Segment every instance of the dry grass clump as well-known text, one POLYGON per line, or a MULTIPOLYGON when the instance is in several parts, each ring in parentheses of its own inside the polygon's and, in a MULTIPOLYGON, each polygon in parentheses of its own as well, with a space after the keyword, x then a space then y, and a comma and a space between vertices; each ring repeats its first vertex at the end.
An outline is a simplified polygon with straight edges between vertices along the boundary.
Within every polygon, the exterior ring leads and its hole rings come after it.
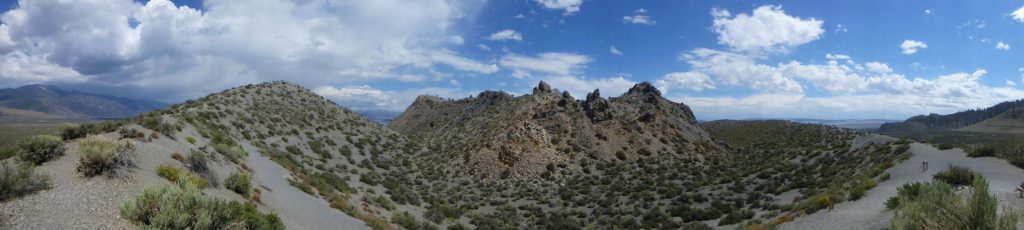
POLYGON ((17 165, 11 162, 2 162, 0 165, 0 201, 5 201, 12 198, 33 193, 37 191, 49 188, 49 177, 39 174, 34 171, 34 164, 27 162, 17 165))
POLYGON ((78 154, 80 158, 77 170, 87 177, 90 177, 101 174, 106 174, 113 177, 126 176, 128 169, 135 167, 134 158, 134 149, 128 140, 126 144, 122 145, 108 138, 100 136, 90 136, 79 142, 78 154))
POLYGON ((998 200, 988 192, 988 183, 982 175, 975 175, 970 191, 959 192, 952 186, 942 181, 937 181, 917 185, 914 194, 901 188, 898 197, 898 204, 889 228, 897 230, 908 229, 1015 229, 1019 214, 1008 208, 1001 216, 998 212, 998 200))
POLYGON ((17 144, 19 150, 18 155, 22 161, 31 162, 38 165, 63 155, 65 151, 60 138, 50 135, 37 135, 20 140, 17 144))

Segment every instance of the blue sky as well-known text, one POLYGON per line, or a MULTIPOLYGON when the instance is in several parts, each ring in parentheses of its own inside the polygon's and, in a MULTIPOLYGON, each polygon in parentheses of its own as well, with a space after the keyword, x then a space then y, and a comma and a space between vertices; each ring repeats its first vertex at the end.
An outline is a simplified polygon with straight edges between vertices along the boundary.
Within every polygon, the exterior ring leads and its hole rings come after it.
POLYGON ((460 98, 489 89, 523 94, 543 80, 578 97, 598 87, 606 97, 618 95, 637 82, 648 81, 660 88, 669 99, 692 106, 699 119, 746 118, 877 118, 900 119, 917 114, 954 112, 1024 98, 1024 59, 1017 45, 1024 45, 1024 1, 840 1, 608 1, 562 0, 472 1, 421 0, 341 1, 218 0, 168 1, 109 0, 93 2, 35 0, 19 2, 4 1, 7 10, 0 19, 0 87, 43 83, 169 102, 197 97, 237 85, 282 79, 299 83, 349 108, 400 111, 421 93, 460 98))

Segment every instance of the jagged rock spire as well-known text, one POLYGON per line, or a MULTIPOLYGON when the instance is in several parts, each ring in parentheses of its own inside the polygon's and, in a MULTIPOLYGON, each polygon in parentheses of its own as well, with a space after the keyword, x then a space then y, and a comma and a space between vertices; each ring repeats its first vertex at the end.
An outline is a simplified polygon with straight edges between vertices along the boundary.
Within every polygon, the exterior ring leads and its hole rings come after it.
POLYGON ((538 85, 538 86, 533 89, 533 95, 536 95, 550 93, 552 92, 552 89, 550 85, 543 81, 540 81, 538 85))

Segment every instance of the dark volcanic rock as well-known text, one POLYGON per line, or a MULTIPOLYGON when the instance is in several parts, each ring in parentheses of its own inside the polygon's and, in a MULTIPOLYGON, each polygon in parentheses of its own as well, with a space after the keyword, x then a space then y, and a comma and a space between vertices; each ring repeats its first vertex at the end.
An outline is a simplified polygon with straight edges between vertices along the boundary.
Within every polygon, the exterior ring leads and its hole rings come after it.
POLYGON ((595 91, 587 95, 586 99, 583 104, 584 110, 586 114, 591 120, 591 122, 596 123, 612 119, 613 115, 609 110, 609 105, 608 101, 601 97, 598 89, 595 89, 595 91))
POLYGON ((537 87, 536 86, 533 90, 533 95, 537 95, 544 94, 552 93, 552 89, 550 85, 543 81, 540 81, 540 82, 537 87))

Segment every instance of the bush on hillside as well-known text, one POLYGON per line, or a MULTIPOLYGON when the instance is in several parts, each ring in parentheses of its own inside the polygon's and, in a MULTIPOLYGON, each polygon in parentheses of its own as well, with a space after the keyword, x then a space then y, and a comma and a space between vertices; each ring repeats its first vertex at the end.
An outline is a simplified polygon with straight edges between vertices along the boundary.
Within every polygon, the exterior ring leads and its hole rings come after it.
POLYGON ((996 198, 988 192, 988 183, 981 174, 976 176, 972 181, 972 189, 967 193, 958 193, 951 185, 941 182, 922 183, 915 198, 907 194, 900 193, 898 209, 890 224, 890 229, 1011 229, 1016 229, 1018 214, 1007 208, 1007 213, 999 215, 997 206, 998 202, 996 198))
POLYGON ((208 162, 209 160, 208 155, 200 151, 195 150, 191 150, 188 156, 183 163, 189 170, 197 174, 204 179, 209 182, 209 186, 214 187, 218 187, 219 185, 217 177, 215 173, 209 169, 208 162))
POLYGON ((944 144, 938 144, 936 147, 940 150, 946 150, 954 148, 955 146, 951 144, 947 144, 943 143, 944 144))
POLYGON ((65 150, 59 137, 48 135, 39 135, 21 139, 17 145, 19 150, 18 154, 21 160, 24 161, 31 162, 37 165, 44 163, 64 154, 65 150))
POLYGON ((135 166, 134 161, 133 151, 130 145, 123 146, 112 140, 101 136, 90 136, 79 142, 78 152, 80 159, 76 170, 88 177, 106 173, 109 176, 123 176, 128 174, 122 170, 135 166))
POLYGON ((172 182, 183 182, 191 184, 191 185, 200 189, 204 189, 209 186, 209 182, 203 178, 202 178, 180 168, 170 165, 164 164, 157 167, 157 174, 162 177, 172 182))
POLYGON ((68 124, 63 125, 59 128, 58 132, 63 141, 69 141, 85 137, 91 134, 97 134, 111 132, 118 130, 118 128, 122 127, 123 121, 105 121, 100 123, 90 123, 78 125, 68 124))
POLYGON ((179 182, 175 185, 165 185, 146 188, 133 199, 121 205, 120 210, 120 216, 145 229, 284 229, 285 227, 277 215, 272 213, 266 214, 258 211, 256 205, 248 202, 228 201, 207 197, 196 187, 189 183, 179 182))
POLYGON ((251 175, 244 173, 235 173, 225 179, 224 184, 225 188, 226 188, 244 196, 248 196, 251 189, 251 175))
POLYGON ((4 146, 0 146, 0 160, 3 160, 11 157, 17 154, 18 152, 18 150, 16 148, 4 146))
POLYGON ((37 191, 49 188, 49 177, 39 174, 34 171, 34 165, 29 162, 25 162, 19 165, 9 162, 0 162, 0 201, 5 201, 12 198, 33 193, 37 191))
POLYGON ((969 169, 965 167, 959 166, 955 166, 951 165, 947 170, 940 172, 933 176, 933 179, 944 182, 955 187, 969 186, 973 184, 974 176, 974 172, 969 169))
POLYGON ((911 200, 916 200, 921 191, 924 184, 919 182, 910 183, 904 184, 897 188, 897 196, 890 197, 885 203, 887 209, 894 209, 899 207, 901 198, 905 198, 911 200))
POLYGON ((994 147, 992 146, 981 146, 983 147, 975 148, 968 152, 968 156, 971 157, 992 157, 996 155, 996 151, 994 147))
POLYGON ((125 139, 141 139, 145 138, 145 134, 133 128, 122 127, 118 132, 120 136, 120 138, 125 139))

